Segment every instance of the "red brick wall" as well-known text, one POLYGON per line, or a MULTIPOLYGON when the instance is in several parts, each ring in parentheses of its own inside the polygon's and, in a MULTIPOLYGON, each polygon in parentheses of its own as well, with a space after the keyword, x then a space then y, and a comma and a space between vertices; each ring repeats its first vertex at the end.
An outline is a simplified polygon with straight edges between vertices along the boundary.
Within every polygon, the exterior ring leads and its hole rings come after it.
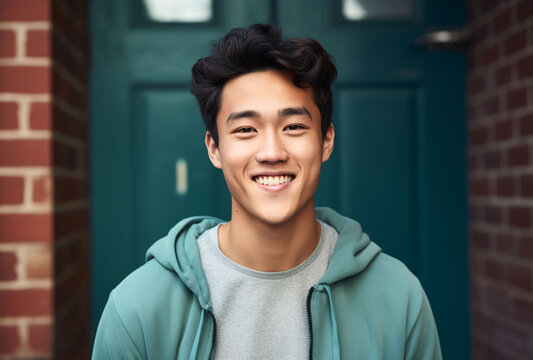
POLYGON ((468 93, 468 111, 470 139, 468 149, 470 164, 469 179, 471 272, 472 346, 474 359, 533 359, 533 0, 494 1, 490 0, 468 0, 471 26, 473 31, 473 39, 469 52, 468 93))
POLYGON ((0 358, 87 358, 89 353, 88 316, 88 248, 87 141, 88 118, 87 95, 87 27, 85 1, 23 0, 0 0, 0 358))

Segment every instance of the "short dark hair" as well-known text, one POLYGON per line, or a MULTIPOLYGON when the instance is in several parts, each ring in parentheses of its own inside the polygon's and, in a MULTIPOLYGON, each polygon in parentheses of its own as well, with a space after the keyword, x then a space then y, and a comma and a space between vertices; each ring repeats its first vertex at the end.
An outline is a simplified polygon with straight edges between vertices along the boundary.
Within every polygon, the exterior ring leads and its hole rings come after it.
POLYGON ((272 69, 285 71, 291 74, 295 86, 302 88, 311 88, 314 101, 320 112, 322 120, 321 129, 324 137, 330 125, 333 111, 333 105, 331 87, 337 75, 337 71, 331 57, 316 40, 308 38, 293 38, 283 39, 279 28, 272 25, 253 24, 247 28, 235 28, 219 40, 212 43, 210 56, 198 60, 192 69, 191 92, 196 96, 206 128, 211 134, 218 146, 218 135, 216 119, 220 106, 220 100, 223 88, 228 81, 241 75, 257 71, 272 69))

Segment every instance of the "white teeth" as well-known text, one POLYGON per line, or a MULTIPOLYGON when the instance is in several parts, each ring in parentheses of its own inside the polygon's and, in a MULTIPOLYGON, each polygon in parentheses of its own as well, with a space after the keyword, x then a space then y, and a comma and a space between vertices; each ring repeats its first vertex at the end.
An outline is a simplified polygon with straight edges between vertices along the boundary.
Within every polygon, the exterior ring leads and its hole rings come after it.
POLYGON ((293 177, 294 176, 287 175, 289 176, 258 176, 254 178, 254 181, 262 185, 266 185, 273 186, 278 185, 292 181, 293 177))

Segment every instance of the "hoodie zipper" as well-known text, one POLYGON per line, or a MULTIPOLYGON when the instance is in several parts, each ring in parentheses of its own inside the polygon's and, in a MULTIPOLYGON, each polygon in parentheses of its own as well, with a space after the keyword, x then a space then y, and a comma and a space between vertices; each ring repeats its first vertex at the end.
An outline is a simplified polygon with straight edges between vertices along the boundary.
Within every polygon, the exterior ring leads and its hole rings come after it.
POLYGON ((310 289, 307 296, 306 307, 308 321, 309 331, 309 359, 312 360, 313 356, 312 354, 313 348, 313 332, 312 327, 311 306, 311 298, 313 293, 315 289, 315 286, 314 286, 310 288, 310 289))
POLYGON ((210 353, 209 360, 213 360, 215 355, 216 345, 216 321, 214 315, 211 311, 208 312, 211 314, 213 321, 213 332, 212 345, 210 353))

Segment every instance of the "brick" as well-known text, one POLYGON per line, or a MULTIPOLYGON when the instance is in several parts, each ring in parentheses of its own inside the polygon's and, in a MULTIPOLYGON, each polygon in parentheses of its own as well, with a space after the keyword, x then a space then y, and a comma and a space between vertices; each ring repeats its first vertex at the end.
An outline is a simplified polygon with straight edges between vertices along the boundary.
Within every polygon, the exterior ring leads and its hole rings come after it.
POLYGON ((11 290, 3 289, 5 290, 0 290, 0 302, 2 305, 0 308, 0 317, 15 317, 38 316, 48 316, 52 314, 52 293, 51 289, 33 289, 11 290))
POLYGON ((520 243, 519 247, 521 256, 525 259, 529 260, 533 259, 533 237, 523 237, 521 238, 520 239, 520 243))
POLYGON ((501 152, 498 150, 493 150, 495 151, 490 151, 485 154, 484 155, 484 168, 489 169, 499 168, 501 164, 501 152))
POLYGON ((29 279, 48 279, 53 276, 52 269, 52 254, 50 248, 46 247, 47 248, 36 248, 38 249, 31 248, 25 251, 25 262, 26 274, 29 279))
POLYGON ((519 109, 517 108, 525 107, 527 104, 527 89, 525 88, 519 88, 521 89, 510 90, 507 94, 506 98, 507 102, 507 109, 510 110, 519 109))
POLYGON ((483 115, 485 115, 489 116, 497 114, 500 110, 500 105, 499 98, 495 96, 495 97, 490 98, 483 103, 483 115))
POLYGON ((33 201, 36 203, 45 203, 49 202, 52 198, 52 182, 50 176, 42 176, 37 178, 33 179, 33 201))
POLYGON ((496 252, 510 255, 514 255, 519 253, 519 242, 516 238, 511 235, 506 233, 502 233, 497 235, 495 240, 496 246, 496 252))
POLYGON ((509 207, 509 224, 514 227, 523 228, 531 228, 531 210, 527 207, 519 206, 509 207))
POLYGON ((17 262, 17 257, 16 253, 12 252, 0 252, 0 281, 6 281, 13 280, 17 278, 16 266, 17 262))
POLYGON ((508 9, 502 12, 502 13, 495 17, 494 22, 494 33, 497 34, 502 32, 506 30, 510 27, 511 23, 511 11, 508 9))
POLYGON ((512 167, 525 166, 529 164, 529 149, 527 145, 519 145, 509 149, 507 152, 507 164, 512 167))
POLYGON ((54 201, 57 203, 68 201, 84 199, 88 199, 88 185, 86 179, 80 178, 60 177, 56 177, 54 187, 54 201))
POLYGON ((533 16, 533 2, 526 0, 524 0, 519 2, 517 9, 517 14, 518 18, 520 21, 529 19, 529 18, 533 16))
POLYGON ((51 163, 51 145, 49 140, 0 140, 0 166, 49 166, 51 163))
POLYGON ((506 273, 506 268, 504 264, 498 261, 493 260, 491 259, 487 259, 485 263, 485 275, 487 278, 499 281, 505 281, 506 273))
POLYGON ((66 135, 71 136, 84 141, 88 141, 88 123, 80 121, 74 118, 70 115, 65 112, 59 106, 55 105, 53 107, 53 117, 54 121, 53 126, 55 131, 66 135))
POLYGON ((523 175, 520 180, 521 188, 521 192, 522 196, 527 197, 533 197, 533 175, 523 175))
POLYGON ((494 44, 482 51, 481 56, 481 64, 485 66, 490 64, 494 62, 499 59, 500 53, 499 44, 494 44))
MULTIPOLYGON (((483 258, 479 256, 474 256, 473 254, 470 259, 470 275, 474 278, 482 278, 483 276, 485 266, 485 262, 483 258)), ((477 294, 477 290, 473 296, 477 297, 478 293, 477 294)))
POLYGON ((527 34, 525 30, 519 30, 509 36, 505 39, 504 44, 505 54, 510 55, 526 48, 526 40, 527 34))
MULTIPOLYGON (((53 23, 55 31, 53 32, 61 33, 62 36, 66 37, 74 44, 75 44, 82 53, 87 54, 88 50, 88 34, 87 29, 89 28, 86 23, 87 17, 86 13, 87 7, 82 5, 78 12, 80 16, 73 21, 72 11, 64 11, 65 8, 60 6, 54 6, 52 10, 53 12, 53 23)), ((74 2, 69 3, 74 5, 74 2)))
POLYGON ((64 168, 73 170, 79 168, 79 150, 75 148, 59 142, 55 141, 54 143, 53 160, 54 165, 59 168, 64 168))
POLYGON ((58 237, 65 236, 74 233, 86 230, 88 229, 88 223, 89 215, 87 209, 81 209, 79 210, 74 210, 70 211, 60 212, 56 214, 55 223, 55 235, 58 237))
POLYGON ((54 70, 52 76, 53 74, 53 84, 54 82, 53 91, 54 95, 58 97, 70 105, 82 111, 86 111, 88 102, 87 101, 87 96, 86 92, 74 86, 70 78, 66 78, 63 74, 58 72, 54 70))
POLYGON ((485 302, 489 311, 497 313, 501 315, 508 316, 511 314, 512 310, 511 308, 512 304, 510 300, 505 291, 498 289, 492 288, 487 289, 485 302))
POLYGON ((480 114, 479 107, 474 104, 468 104, 467 113, 468 111, 468 118, 471 120, 476 120, 479 115, 480 114))
POLYGON ((51 325, 46 324, 44 325, 29 325, 29 340, 30 348, 36 352, 51 353, 53 333, 51 325))
POLYGON ((471 170, 474 170, 480 168, 482 163, 481 159, 481 155, 479 155, 471 154, 469 157, 469 165, 471 170))
POLYGON ((470 203, 469 209, 469 213, 470 221, 474 221, 472 222, 478 221, 482 221, 484 217, 484 209, 482 206, 478 206, 471 204, 470 203))
POLYGON ((532 77, 533 75, 533 54, 532 54, 520 59, 517 63, 518 72, 518 76, 521 80, 523 78, 532 77))
POLYGON ((484 126, 482 127, 475 128, 470 130, 470 144, 474 145, 478 145, 487 143, 488 141, 488 128, 484 126))
POLYGON ((16 54, 16 43, 15 32, 10 30, 0 30, 0 58, 13 58, 16 54))
POLYGON ((469 93, 473 95, 481 92, 486 89, 485 78, 481 76, 476 76, 478 77, 471 78, 469 82, 469 93))
POLYGON ((41 0, 2 0, 0 3, 0 21, 45 21, 50 19, 50 11, 51 1, 41 0))
POLYGON ((15 204, 22 204, 24 199, 24 178, 19 176, 0 176, 0 205, 15 204))
POLYGON ((507 65, 505 65, 495 71, 495 81, 496 85, 503 85, 508 83, 511 79, 511 66, 507 65))
POLYGON ((506 140, 512 138, 513 134, 513 125, 511 120, 506 120, 496 123, 494 132, 495 138, 497 141, 506 140))
MULTIPOLYGON (((61 36, 68 36, 68 34, 63 34, 56 28, 52 35, 52 50, 54 61, 60 64, 81 82, 87 85, 88 81, 88 65, 89 63, 87 55, 84 59, 80 59, 77 55, 73 53, 73 49, 63 46, 59 38, 61 36)), ((83 55, 87 53, 81 48, 85 48, 84 44, 80 44, 80 39, 71 39, 76 46, 76 50, 82 51, 83 55)))
POLYGON ((523 137, 525 135, 529 135, 533 134, 533 114, 527 114, 520 119, 520 133, 523 137))
POLYGON ((18 328, 17 326, 12 326, 8 325, 6 326, 0 326, 0 339, 1 343, 0 350, 0 354, 7 355, 15 353, 21 345, 21 341, 18 328))
POLYGON ((493 206, 490 206, 485 209, 485 221, 495 224, 496 223, 501 223, 503 219, 503 213, 501 208, 493 206))
POLYGON ((0 130, 12 130, 18 128, 18 104, 14 102, 0 102, 0 130))
POLYGON ((55 282, 56 290, 55 294, 56 304, 65 304, 70 302, 72 298, 78 297, 83 293, 85 285, 88 281, 87 272, 84 271, 84 267, 80 266, 74 267, 74 271, 69 271, 69 276, 64 278, 59 282, 55 282))
POLYGON ((473 247, 480 250, 488 250, 490 247, 490 241, 488 233, 483 231, 477 230, 473 230, 470 235, 471 242, 473 247))
POLYGON ((507 282, 513 287, 525 291, 529 291, 533 290, 533 283, 532 270, 527 267, 518 265, 510 264, 508 267, 508 277, 507 282))
POLYGON ((26 53, 27 57, 49 57, 51 52, 50 49, 50 34, 49 30, 30 30, 27 32, 26 53))
POLYGON ((53 214, 0 214, 0 243, 5 242, 50 242, 53 238, 52 234, 53 226, 53 214))
POLYGON ((489 12, 495 8, 498 4, 499 3, 498 0, 484 0, 478 3, 478 7, 481 12, 481 13, 485 13, 489 12))
POLYGON ((51 107, 49 102, 45 102, 43 103, 39 102, 31 103, 30 112, 30 128, 37 130, 48 130, 52 128, 51 121, 51 107))
POLYGON ((51 76, 49 67, 45 66, 0 66, 0 92, 27 93, 51 93, 51 76))
POLYGON ((488 33, 487 26, 483 23, 476 23, 472 30, 472 39, 474 43, 480 42, 481 41, 487 37, 488 33))
POLYGON ((474 179, 470 181, 470 193, 473 195, 483 196, 487 196, 489 193, 489 183, 488 179, 480 178, 482 179, 474 179))
POLYGON ((514 319, 521 323, 526 324, 533 327, 533 301, 528 301, 524 299, 518 298, 513 298, 513 315, 514 319))
POLYGON ((496 187, 497 193, 500 196, 514 196, 515 194, 515 182, 513 177, 509 176, 504 176, 497 179, 496 187))

